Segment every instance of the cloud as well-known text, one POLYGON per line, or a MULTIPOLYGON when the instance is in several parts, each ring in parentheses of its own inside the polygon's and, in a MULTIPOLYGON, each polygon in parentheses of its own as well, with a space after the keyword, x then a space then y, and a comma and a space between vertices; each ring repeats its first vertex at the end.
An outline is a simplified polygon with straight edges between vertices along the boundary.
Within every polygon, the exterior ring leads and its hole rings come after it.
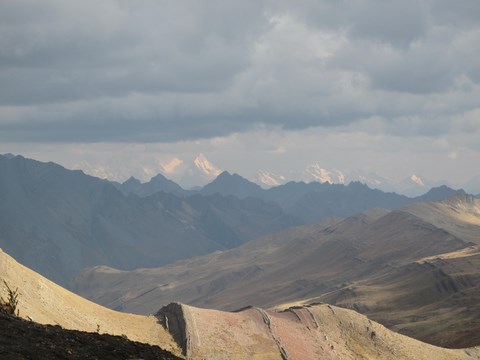
MULTIPOLYGON (((80 2, 56 0, 4 0, 0 5, 0 140, 24 142, 90 143, 101 142, 139 143, 173 142, 224 137, 236 133, 246 133, 259 128, 281 128, 293 131, 318 127, 354 131, 369 119, 381 119, 371 131, 403 136, 447 136, 456 126, 458 118, 475 110, 480 96, 480 21, 478 0, 465 0, 458 4, 446 0, 410 1, 391 0, 335 1, 192 1, 178 2, 145 0, 133 2, 121 0, 87 0, 80 2)), ((480 125, 471 125, 477 131, 480 125)))
POLYGON ((294 14, 300 19, 310 25, 320 29, 337 30, 347 30, 352 38, 361 39, 377 42, 383 42, 397 46, 405 47, 425 34, 428 28, 428 7, 425 3, 412 0, 388 0, 380 2, 372 0, 354 1, 342 0, 338 1, 299 1, 300 5, 285 0, 281 6, 283 10, 294 14))
POLYGON ((205 184, 214 178, 214 172, 207 176, 195 166, 194 161, 201 152, 218 171, 223 170, 237 173, 251 180, 259 180, 259 168, 270 174, 278 174, 273 179, 282 183, 293 180, 305 180, 305 171, 309 165, 317 163, 327 170, 337 169, 346 174, 357 172, 372 178, 382 178, 397 182, 416 174, 424 180, 433 180, 443 183, 447 180, 454 186, 462 187, 467 181, 480 174, 477 165, 480 160, 480 149, 478 145, 479 133, 464 131, 462 123, 450 135, 428 136, 397 136, 382 132, 370 132, 368 122, 354 129, 333 131, 322 127, 291 131, 279 128, 261 128, 217 138, 166 143, 119 143, 47 144, 0 142, 0 154, 9 152, 44 161, 54 161, 72 169, 76 165, 90 173, 95 169, 103 168, 106 172, 97 174, 118 181, 124 181, 132 175, 143 181, 148 181, 155 173, 163 173, 186 188, 205 184), (166 174, 160 164, 166 164, 176 157, 184 162, 172 174, 166 174), (272 149, 280 145, 286 150, 282 153, 272 153, 272 149))
POLYGON ((122 97, 132 93, 185 92, 201 92, 222 89, 231 81, 231 77, 248 62, 249 39, 259 30, 262 16, 254 2, 240 2, 228 5, 221 2, 198 2, 141 1, 134 4, 123 1, 104 0, 98 1, 87 0, 81 3, 49 0, 41 3, 21 0, 2 2, 1 6, 5 19, 8 15, 11 19, 4 27, 0 41, 3 46, 1 55, 2 79, 13 86, 0 94, 0 102, 6 104, 38 104, 107 97, 122 97), (243 21, 225 21, 241 16, 243 21))

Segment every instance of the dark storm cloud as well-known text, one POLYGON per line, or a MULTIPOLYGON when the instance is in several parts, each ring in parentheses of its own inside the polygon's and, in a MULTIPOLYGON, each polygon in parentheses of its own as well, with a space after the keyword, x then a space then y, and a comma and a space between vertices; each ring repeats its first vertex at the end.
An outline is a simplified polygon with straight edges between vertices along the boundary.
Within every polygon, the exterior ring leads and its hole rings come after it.
POLYGON ((424 36, 428 28, 428 7, 425 2, 414 0, 357 1, 343 0, 327 1, 299 1, 299 5, 286 1, 281 7, 295 14, 312 26, 322 29, 348 30, 349 34, 354 38, 361 38, 389 43, 398 46, 407 46, 413 41, 424 36))
POLYGON ((0 4, 7 7, 6 11, 0 11, 5 18, 17 17, 16 22, 11 21, 4 23, 1 36, 0 79, 3 85, 0 94, 0 104, 25 104, 48 103, 112 96, 116 97, 135 92, 186 91, 210 91, 222 89, 230 82, 233 75, 247 65, 250 40, 258 32, 262 13, 253 5, 226 6, 219 2, 204 6, 199 2, 180 3, 176 2, 139 2, 133 3, 110 1, 82 2, 81 6, 74 2, 52 1, 41 2, 8 1, 0 4), (225 19, 243 17, 244 24, 240 24, 238 20, 225 23, 225 19))
POLYGON ((431 133, 430 128, 448 132, 449 117, 471 111, 477 107, 480 76, 480 9, 477 0, 452 2, 445 0, 404 1, 397 0, 377 1, 310 1, 124 1, 120 0, 82 1, 47 0, 43 1, 7 0, 0 2, 0 140, 33 141, 129 141, 148 142, 203 138, 245 131, 259 124, 301 129, 313 126, 345 126, 375 115, 390 124, 384 130, 402 135, 413 131, 402 131, 405 123, 420 134, 431 133), (435 125, 441 117, 443 126, 435 125))
POLYGON ((480 2, 476 0, 465 0, 453 2, 449 0, 438 0, 434 1, 430 1, 432 18, 435 23, 462 28, 468 28, 472 26, 478 26, 480 10, 480 2))

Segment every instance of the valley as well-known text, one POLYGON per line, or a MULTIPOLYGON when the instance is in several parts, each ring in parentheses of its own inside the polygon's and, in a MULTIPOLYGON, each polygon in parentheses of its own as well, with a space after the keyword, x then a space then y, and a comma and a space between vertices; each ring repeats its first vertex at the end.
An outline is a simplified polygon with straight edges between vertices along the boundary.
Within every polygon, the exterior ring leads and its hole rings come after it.
POLYGON ((480 360, 480 0, 362 1, 153 0, 139 1, 111 0, 64 1, 0 0, 0 360, 419 360, 480 360))
POLYGON ((443 187, 435 188, 416 199, 372 189, 357 182, 346 185, 291 183, 265 190, 235 174, 222 173, 204 189, 186 191, 160 175, 143 185, 131 179, 124 184, 115 184, 49 163, 42 163, 20 157, 0 157, 0 247, 0 280, 20 290, 19 316, 35 323, 61 326, 55 330, 60 339, 70 336, 61 329, 113 335, 160 347, 176 356, 189 359, 218 358, 304 359, 309 358, 417 358, 478 359, 480 319, 480 200, 462 191, 443 187))
POLYGON ((477 343, 478 303, 478 269, 476 248, 480 242, 480 229, 476 219, 480 218, 479 201, 470 196, 460 194, 439 203, 420 203, 395 211, 371 210, 343 220, 332 220, 298 228, 293 228, 249 242, 239 248, 182 261, 158 269, 140 269, 128 272, 101 267, 84 270, 75 280, 74 288, 78 293, 111 308, 140 313, 152 313, 161 301, 164 306, 174 300, 197 306, 229 310, 234 310, 249 305, 269 308, 278 306, 280 302, 299 304, 321 301, 357 310, 395 330, 432 343, 449 347, 472 346, 477 343), (435 227, 430 221, 432 209, 449 209, 435 227), (456 237, 447 229, 455 229, 456 237), (437 325, 442 325, 442 331, 438 331, 437 325))
POLYGON ((163 307, 153 315, 146 316, 115 312, 90 302, 62 288, 16 262, 4 252, 0 252, 0 267, 2 278, 12 288, 18 288, 20 296, 18 306, 19 316, 29 321, 7 315, 0 311, 0 334, 9 331, 9 335, 0 339, 0 354, 6 358, 17 358, 21 356, 42 356, 46 358, 66 357, 71 358, 94 358, 99 355, 106 359, 136 355, 146 359, 203 359, 208 358, 235 359, 356 359, 363 358, 388 359, 409 358, 422 359, 455 359, 462 360, 477 359, 480 355, 480 348, 470 348, 455 350, 433 346, 396 333, 354 311, 320 303, 290 307, 280 310, 265 310, 258 307, 248 307, 231 312, 194 307, 176 302, 163 307), (56 326, 41 326, 35 323, 53 324, 56 326), (137 342, 158 346, 150 347, 137 342), (80 349, 82 342, 88 343, 80 349), (121 335, 116 337, 102 334, 121 335), (128 339, 138 341, 132 344, 128 339))

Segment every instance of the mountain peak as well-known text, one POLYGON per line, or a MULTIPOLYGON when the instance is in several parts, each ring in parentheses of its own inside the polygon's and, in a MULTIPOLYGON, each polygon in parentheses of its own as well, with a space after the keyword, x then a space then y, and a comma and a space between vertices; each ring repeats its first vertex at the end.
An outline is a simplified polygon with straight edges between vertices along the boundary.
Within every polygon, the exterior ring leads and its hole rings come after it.
POLYGON ((215 180, 218 179, 223 178, 227 178, 236 176, 240 177, 242 177, 235 173, 231 174, 227 171, 225 170, 223 171, 219 174, 215 180))
POLYGON ((264 170, 259 170, 257 179, 260 183, 269 187, 278 186, 284 183, 286 179, 283 175, 277 175, 264 170))
POLYGON ((440 201, 456 195, 459 194, 464 194, 466 193, 462 190, 455 190, 445 185, 443 185, 436 187, 432 187, 428 192, 423 195, 420 196, 416 199, 423 201, 440 201))
POLYGON ((132 176, 127 180, 119 186, 116 187, 124 194, 127 195, 133 193, 141 197, 145 197, 161 191, 168 193, 171 193, 179 195, 183 195, 185 191, 179 185, 165 177, 165 176, 161 174, 157 174, 151 178, 149 182, 145 183, 141 183, 141 181, 132 176))
POLYGON ((12 159, 17 155, 15 155, 11 153, 8 153, 1 155, 8 159, 12 159))
POLYGON ((315 163, 310 165, 306 168, 306 173, 310 176, 316 181, 318 181, 321 183, 326 183, 335 184, 333 183, 341 184, 345 184, 345 175, 341 171, 337 170, 329 170, 321 167, 319 163, 315 163))
POLYGON ((425 184, 422 179, 418 176, 414 174, 413 173, 410 177, 410 180, 414 183, 420 186, 425 186, 425 184))
POLYGON ((204 154, 200 153, 195 159, 194 161, 194 165, 205 175, 210 177, 215 176, 213 177, 220 175, 222 172, 222 170, 218 168, 214 165, 206 158, 204 154))
POLYGON ((158 173, 158 174, 152 177, 149 182, 162 182, 166 180, 167 181, 171 181, 162 174, 160 173, 158 173))
POLYGON ((210 183, 230 182, 249 184, 255 185, 257 185, 252 182, 241 176, 236 173, 231 173, 227 171, 223 171, 210 183))
POLYGON ((204 194, 210 194, 219 193, 223 195, 233 195, 241 198, 257 196, 257 195, 264 190, 258 185, 250 181, 235 173, 231 174, 227 171, 223 171, 210 183, 203 188, 201 192, 204 194))
POLYGON ((123 181, 123 185, 130 185, 128 186, 135 185, 139 185, 141 184, 140 180, 139 180, 133 176, 130 176, 124 183, 123 181))

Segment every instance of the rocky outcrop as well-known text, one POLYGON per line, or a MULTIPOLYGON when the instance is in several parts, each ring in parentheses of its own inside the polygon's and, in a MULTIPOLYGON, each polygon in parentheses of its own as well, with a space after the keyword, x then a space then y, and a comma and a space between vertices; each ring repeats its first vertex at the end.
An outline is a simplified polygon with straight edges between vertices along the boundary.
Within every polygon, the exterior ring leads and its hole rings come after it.
POLYGON ((182 304, 178 303, 172 303, 168 305, 161 308, 155 315, 164 328, 169 332, 180 347, 184 355, 187 355, 187 345, 188 340, 187 331, 187 326, 182 304))

